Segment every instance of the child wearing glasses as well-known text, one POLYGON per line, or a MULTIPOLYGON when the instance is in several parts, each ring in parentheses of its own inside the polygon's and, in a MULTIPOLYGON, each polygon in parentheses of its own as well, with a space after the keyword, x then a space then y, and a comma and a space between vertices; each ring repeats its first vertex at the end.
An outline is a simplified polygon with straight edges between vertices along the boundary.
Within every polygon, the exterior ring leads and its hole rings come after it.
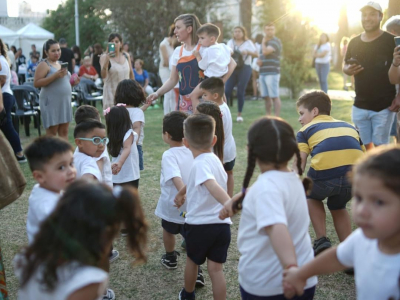
POLYGON ((25 150, 25 154, 28 160, 33 177, 37 183, 33 188, 29 199, 29 203, 27 219, 27 232, 29 244, 32 244, 35 236, 39 230, 40 225, 52 212, 56 206, 61 195, 61 191, 65 190, 67 186, 75 180, 76 172, 73 161, 73 147, 66 141, 57 137, 43 136, 34 140, 25 150))

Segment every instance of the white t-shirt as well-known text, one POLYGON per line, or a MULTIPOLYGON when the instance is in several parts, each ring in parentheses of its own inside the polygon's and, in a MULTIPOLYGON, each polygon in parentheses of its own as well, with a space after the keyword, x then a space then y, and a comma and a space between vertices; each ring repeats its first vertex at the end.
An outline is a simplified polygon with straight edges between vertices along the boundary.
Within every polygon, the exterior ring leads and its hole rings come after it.
POLYGON ((187 204, 186 223, 194 225, 205 224, 231 224, 230 218, 221 221, 218 216, 220 211, 223 207, 210 193, 203 183, 208 180, 213 179, 226 191, 227 189, 227 175, 219 158, 213 153, 203 153, 195 158, 190 173, 187 185, 187 189, 186 200, 187 204))
POLYGON ((112 177, 112 173, 111 164, 107 147, 105 147, 105 149, 103 152, 100 157, 96 158, 96 162, 100 160, 104 161, 103 162, 103 168, 104 169, 100 170, 102 174, 103 182, 111 187, 113 187, 112 177))
POLYGON ((221 77, 225 75, 228 71, 228 66, 230 62, 231 56, 231 49, 227 47, 224 43, 220 43, 204 48, 202 59, 198 63, 200 69, 205 70, 204 75, 208 77, 221 77))
POLYGON ((317 49, 318 45, 315 48, 317 51, 317 53, 321 53, 325 51, 328 51, 326 55, 323 57, 319 58, 319 57, 315 59, 315 63, 319 63, 323 64, 330 63, 331 57, 331 47, 329 42, 326 43, 321 45, 318 50, 317 49))
POLYGON ((184 184, 186 185, 188 181, 192 164, 193 164, 193 155, 191 151, 184 146, 180 147, 172 147, 163 153, 161 164, 161 174, 160 178, 161 194, 155 211, 155 215, 167 221, 179 224, 184 224, 185 220, 180 214, 179 210, 185 213, 186 209, 186 202, 178 209, 174 205, 174 201, 175 197, 178 192, 172 180, 172 179, 177 177, 181 178, 184 184))
POLYGON ((219 106, 222 114, 225 141, 224 142, 224 155, 223 162, 225 163, 230 162, 234 159, 236 158, 236 146, 234 138, 232 134, 232 119, 229 107, 225 102, 224 104, 223 104, 219 106))
MULTIPOLYGON (((185 45, 183 45, 176 48, 175 49, 171 58, 170 64, 172 65, 170 66, 176 66, 180 58, 179 56, 181 48, 182 47, 184 47, 182 52, 182 56, 181 57, 191 56, 193 53, 193 51, 197 49, 197 45, 191 50, 186 50, 184 46, 185 45)), ((205 47, 200 47, 199 52, 202 57, 204 56, 205 47)))
MULTIPOLYGON (((136 180, 140 178, 139 161, 139 156, 136 144, 138 137, 137 133, 130 128, 126 133, 123 140, 124 143, 133 133, 133 142, 131 148, 130 154, 129 154, 121 168, 120 172, 116 175, 112 175, 112 179, 113 183, 124 183, 136 180)), ((122 147, 118 157, 111 157, 111 163, 115 163, 119 161, 122 151, 122 147)))
POLYGON ((2 88, 2 93, 7 93, 13 95, 13 93, 10 86, 11 78, 11 73, 10 68, 8 62, 4 56, 2 55, 0 55, 0 63, 2 68, 0 72, 0 75, 6 76, 6 80, 4 85, 2 88))
POLYGON ((30 245, 33 241, 34 237, 39 230, 39 227, 42 221, 44 221, 53 211, 57 204, 60 197, 60 194, 50 191, 39 186, 39 184, 35 184, 33 188, 28 201, 29 205, 28 207, 27 222, 27 229, 28 241, 30 245))
MULTIPOLYGON (((50 292, 45 290, 40 281, 43 275, 39 273, 39 267, 24 287, 19 290, 18 295, 18 300, 55 300, 53 299, 61 300, 65 300, 69 298, 71 294, 84 287, 93 284, 100 284, 97 300, 101 300, 108 284, 108 273, 99 268, 90 266, 82 266, 78 267, 78 263, 72 263, 58 268, 57 272, 58 278, 58 282, 54 291, 50 292)), ((14 260, 15 275, 21 280, 21 270, 17 268, 16 260, 17 261, 21 255, 17 255, 14 260)))
POLYGON ((92 157, 85 154, 79 151, 79 148, 77 147, 74 153, 74 162, 76 170, 77 170, 76 179, 78 179, 81 177, 86 174, 90 174, 94 176, 99 182, 104 182, 103 179, 101 172, 97 164, 97 158, 92 157))
POLYGON ((377 239, 367 239, 360 228, 358 228, 343 242, 337 247, 337 257, 341 264, 355 268, 355 280, 357 295, 357 299, 361 300, 392 299, 400 299, 399 279, 400 273, 400 253, 390 255, 382 253, 379 249, 377 239))
POLYGON ((164 64, 164 58, 162 54, 161 47, 163 46, 166 48, 168 56, 168 62, 174 51, 174 49, 170 44, 167 37, 163 39, 163 40, 160 44, 159 52, 160 58, 159 68, 159 72, 161 79, 162 77, 166 78, 169 77, 170 72, 169 67, 165 67, 164 64))
MULTIPOLYGON (((245 197, 239 226, 237 244, 241 255, 238 268, 240 285, 249 293, 259 296, 269 296, 283 294, 282 283, 282 277, 283 269, 277 256, 264 229, 265 227, 277 224, 285 224, 292 238, 296 253, 298 266, 302 266, 314 258, 310 237, 308 231, 310 222, 305 193, 303 186, 297 174, 291 172, 269 171, 260 175, 256 181, 249 190, 245 197)), ((312 277, 307 280, 306 288, 311 288, 317 284, 317 277, 312 277)))
POLYGON ((127 109, 129 113, 132 124, 136 122, 141 122, 140 134, 138 142, 138 145, 142 145, 143 144, 144 134, 145 118, 144 113, 141 108, 135 107, 127 107, 127 109))
MULTIPOLYGON (((240 51, 247 51, 254 52, 254 54, 257 50, 254 44, 251 40, 247 40, 238 46, 233 42, 233 39, 232 39, 228 41, 227 46, 232 49, 233 52, 235 49, 235 48, 240 51)), ((243 56, 244 64, 249 65, 251 65, 252 61, 252 56, 250 55, 241 55, 243 56)))

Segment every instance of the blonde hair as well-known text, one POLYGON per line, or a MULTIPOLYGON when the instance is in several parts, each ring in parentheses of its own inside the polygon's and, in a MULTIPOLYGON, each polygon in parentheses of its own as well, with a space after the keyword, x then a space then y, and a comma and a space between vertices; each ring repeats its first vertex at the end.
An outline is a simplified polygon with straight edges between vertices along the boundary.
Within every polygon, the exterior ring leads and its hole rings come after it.
POLYGON ((193 14, 183 14, 179 16, 174 20, 174 25, 177 21, 182 20, 186 28, 187 27, 192 27, 191 37, 191 41, 192 45, 197 45, 198 41, 197 31, 201 26, 201 24, 197 16, 193 14))

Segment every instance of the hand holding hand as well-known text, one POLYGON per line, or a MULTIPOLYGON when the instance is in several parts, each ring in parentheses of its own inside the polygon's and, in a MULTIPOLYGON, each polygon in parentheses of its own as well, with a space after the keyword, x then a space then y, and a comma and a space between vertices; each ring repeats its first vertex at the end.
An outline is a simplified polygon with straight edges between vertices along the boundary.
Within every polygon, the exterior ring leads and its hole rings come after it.
POLYGON ((174 206, 178 208, 180 208, 184 203, 186 199, 186 194, 182 194, 178 193, 175 198, 174 201, 175 205, 174 206))
POLYGON ((112 167, 112 173, 113 175, 117 175, 120 171, 122 166, 121 166, 119 162, 112 164, 111 169, 112 167))
POLYGON ((146 99, 146 103, 149 104, 150 104, 159 97, 158 93, 155 92, 155 93, 150 94, 146 99))
POLYGON ((304 288, 306 284, 306 279, 301 278, 299 274, 299 268, 294 266, 283 271, 283 282, 284 294, 286 298, 289 298, 293 297, 293 294, 300 296, 304 293, 304 288))

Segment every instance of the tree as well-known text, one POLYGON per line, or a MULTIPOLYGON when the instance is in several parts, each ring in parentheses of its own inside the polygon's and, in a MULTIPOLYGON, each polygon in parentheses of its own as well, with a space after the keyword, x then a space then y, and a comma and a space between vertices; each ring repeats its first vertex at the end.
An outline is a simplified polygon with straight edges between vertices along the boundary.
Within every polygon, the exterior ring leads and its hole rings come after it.
POLYGON ((252 0, 241 0, 240 5, 240 15, 242 23, 246 30, 249 36, 251 36, 252 28, 252 0))
POLYGON ((389 0, 388 7, 388 18, 389 18, 395 15, 400 15, 400 0, 389 0))
MULTIPOLYGON (((97 6, 98 0, 78 0, 79 16, 80 47, 83 52, 89 45, 93 45, 95 43, 101 43, 104 41, 107 34, 107 25, 108 17, 104 11, 97 6)), ((62 37, 67 40, 69 46, 75 45, 75 21, 74 17, 75 13, 75 0, 68 0, 58 6, 57 10, 50 12, 49 16, 44 19, 42 26, 46 29, 54 33, 57 40, 62 37)))
POLYGON ((335 67, 336 70, 341 71, 342 67, 342 63, 343 59, 340 47, 341 41, 343 37, 348 36, 349 30, 347 14, 347 5, 343 4, 340 11, 340 15, 338 23, 339 28, 338 29, 336 37, 336 47, 335 47, 337 55, 337 59, 335 67))

